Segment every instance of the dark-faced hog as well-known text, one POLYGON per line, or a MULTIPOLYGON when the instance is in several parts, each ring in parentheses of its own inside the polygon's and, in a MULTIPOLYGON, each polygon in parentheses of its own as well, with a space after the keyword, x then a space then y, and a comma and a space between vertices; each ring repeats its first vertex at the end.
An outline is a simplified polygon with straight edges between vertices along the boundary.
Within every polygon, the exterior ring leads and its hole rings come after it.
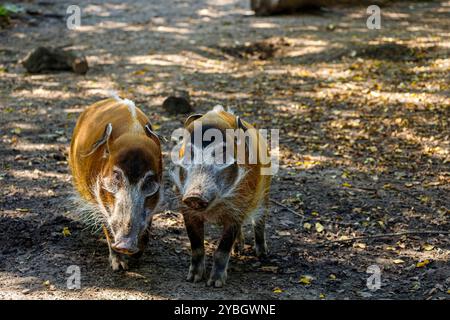
POLYGON ((265 221, 268 214, 271 164, 266 140, 253 126, 231 113, 225 111, 219 106, 206 114, 190 116, 185 123, 185 133, 178 149, 173 152, 172 157, 175 164, 172 176, 180 197, 180 205, 191 246, 192 255, 187 280, 195 282, 201 281, 205 275, 204 223, 209 222, 223 225, 222 236, 214 255, 213 267, 207 283, 209 286, 220 287, 224 285, 227 277, 227 267, 231 251, 235 243, 243 246, 244 239, 241 225, 248 219, 253 223, 255 251, 258 256, 264 256, 267 251, 265 236, 265 221))
POLYGON ((69 154, 69 163, 75 187, 79 195, 78 208, 87 218, 88 222, 102 228, 108 242, 110 254, 110 262, 113 270, 127 269, 129 256, 140 257, 147 243, 152 216, 158 208, 162 197, 162 159, 160 141, 157 135, 153 130, 149 120, 142 111, 137 108, 131 100, 121 99, 117 97, 98 102, 85 109, 78 119, 72 138, 69 154))

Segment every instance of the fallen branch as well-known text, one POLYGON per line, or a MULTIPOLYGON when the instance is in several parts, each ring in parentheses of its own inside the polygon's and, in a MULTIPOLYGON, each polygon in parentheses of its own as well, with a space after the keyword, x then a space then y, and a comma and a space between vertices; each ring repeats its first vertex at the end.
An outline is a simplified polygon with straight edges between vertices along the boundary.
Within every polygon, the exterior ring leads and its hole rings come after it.
POLYGON ((414 230, 409 230, 411 231, 406 231, 394 233, 379 234, 373 235, 358 236, 356 237, 343 239, 324 241, 320 243, 314 244, 317 246, 323 246, 336 243, 353 242, 358 240, 373 239, 391 237, 395 237, 405 235, 413 235, 436 234, 450 234, 450 232, 448 231, 437 231, 433 230, 429 231, 425 230, 426 231, 414 230))
POLYGON ((85 74, 88 70, 88 64, 85 56, 78 52, 71 50, 64 50, 60 48, 50 47, 39 47, 31 51, 21 62, 28 72, 33 73, 40 73, 55 70, 71 70, 78 74, 85 74))
POLYGON ((302 218, 304 218, 306 217, 302 214, 285 205, 278 201, 274 199, 270 198, 270 201, 281 207, 294 214, 302 218))

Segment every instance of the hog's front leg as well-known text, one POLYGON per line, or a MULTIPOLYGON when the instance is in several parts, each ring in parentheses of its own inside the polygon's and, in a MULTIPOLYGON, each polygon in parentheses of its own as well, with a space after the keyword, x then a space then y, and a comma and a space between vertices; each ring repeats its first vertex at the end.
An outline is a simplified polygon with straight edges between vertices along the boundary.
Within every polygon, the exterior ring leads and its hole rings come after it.
POLYGON ((109 259, 111 267, 114 271, 118 271, 122 268, 123 270, 127 270, 129 269, 128 262, 128 256, 115 252, 109 245, 109 259))
POLYGON ((205 272, 205 262, 204 239, 204 221, 198 218, 189 216, 188 214, 183 215, 187 232, 191 245, 191 261, 188 274, 186 279, 191 282, 195 283, 200 281, 204 278, 205 272))
POLYGON ((150 232, 152 220, 150 220, 149 225, 142 235, 139 239, 138 244, 139 251, 131 256, 132 258, 136 260, 140 258, 143 254, 148 244, 150 236, 150 232))
POLYGON ((208 286, 221 287, 225 284, 227 276, 227 271, 228 263, 231 251, 234 244, 239 233, 241 226, 233 224, 231 225, 225 225, 223 230, 222 237, 220 241, 219 245, 214 254, 214 259, 213 268, 209 279, 207 283, 208 286))
POLYGON ((124 270, 128 270, 128 257, 122 254, 116 252, 112 249, 111 244, 109 233, 105 226, 103 229, 108 244, 109 252, 109 260, 111 267, 114 271, 118 271, 122 268, 124 270))

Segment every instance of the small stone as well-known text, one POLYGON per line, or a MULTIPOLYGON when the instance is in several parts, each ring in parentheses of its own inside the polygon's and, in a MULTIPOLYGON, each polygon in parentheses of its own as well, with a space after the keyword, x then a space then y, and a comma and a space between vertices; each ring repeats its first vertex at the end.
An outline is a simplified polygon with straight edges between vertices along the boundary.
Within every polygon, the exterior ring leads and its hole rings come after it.
POLYGON ((190 100, 190 96, 188 92, 186 91, 178 91, 173 94, 164 100, 162 107, 169 113, 172 114, 186 114, 192 112, 193 109, 190 100))
POLYGON ((26 295, 30 293, 31 291, 31 289, 25 289, 21 291, 22 293, 22 294, 26 295))
POLYGON ((16 156, 15 157, 14 159, 15 161, 26 160, 26 157, 24 155, 20 154, 16 156))

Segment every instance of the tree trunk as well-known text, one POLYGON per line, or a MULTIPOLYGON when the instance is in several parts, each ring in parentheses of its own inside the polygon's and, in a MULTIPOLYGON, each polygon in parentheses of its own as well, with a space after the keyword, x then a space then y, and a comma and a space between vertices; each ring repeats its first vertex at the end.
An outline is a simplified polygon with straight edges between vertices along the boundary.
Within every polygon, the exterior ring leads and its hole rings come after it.
POLYGON ((386 0, 250 0, 251 9, 254 10, 256 15, 261 16, 271 15, 285 13, 290 13, 298 11, 305 8, 318 7, 316 8, 340 4, 364 4, 362 5, 381 4, 388 1, 386 0))

